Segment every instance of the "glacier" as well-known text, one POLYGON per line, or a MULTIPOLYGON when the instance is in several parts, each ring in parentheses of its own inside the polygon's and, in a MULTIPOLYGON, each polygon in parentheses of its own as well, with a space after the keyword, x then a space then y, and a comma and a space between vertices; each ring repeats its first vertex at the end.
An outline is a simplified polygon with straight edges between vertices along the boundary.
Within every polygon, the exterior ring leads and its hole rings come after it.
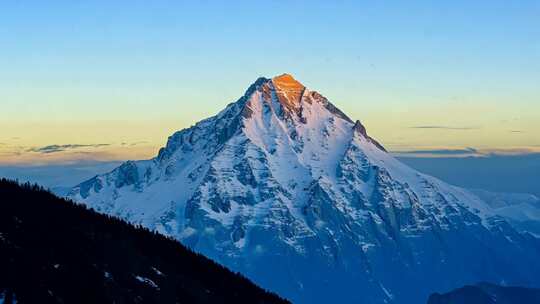
POLYGON ((259 78, 247 90, 243 96, 216 115, 172 135, 156 157, 148 160, 126 162, 110 172, 81 183, 69 192, 68 197, 100 212, 124 218, 134 224, 144 226, 176 239, 193 249, 248 277, 258 284, 298 303, 424 303, 431 293, 482 281, 536 287, 540 286, 540 240, 530 234, 519 232, 478 195, 416 171, 395 159, 382 145, 370 136, 360 121, 354 121, 320 94, 307 88, 287 73, 273 78, 259 78))

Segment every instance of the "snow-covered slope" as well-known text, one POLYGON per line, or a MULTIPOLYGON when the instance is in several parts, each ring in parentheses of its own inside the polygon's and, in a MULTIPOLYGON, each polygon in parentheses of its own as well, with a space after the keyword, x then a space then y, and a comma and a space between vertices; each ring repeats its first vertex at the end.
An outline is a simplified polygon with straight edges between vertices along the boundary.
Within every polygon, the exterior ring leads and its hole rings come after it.
POLYGON ((258 283, 298 303, 416 303, 425 301, 430 292, 454 288, 468 283, 480 281, 506 282, 524 285, 540 285, 539 246, 533 237, 519 234, 474 194, 413 170, 389 155, 379 143, 369 136, 361 122, 353 121, 317 92, 310 90, 285 73, 272 79, 259 78, 237 102, 230 104, 219 114, 171 136, 155 159, 127 162, 108 174, 98 176, 79 185, 70 193, 70 197, 102 212, 118 216, 176 238, 196 250, 244 274, 258 283))

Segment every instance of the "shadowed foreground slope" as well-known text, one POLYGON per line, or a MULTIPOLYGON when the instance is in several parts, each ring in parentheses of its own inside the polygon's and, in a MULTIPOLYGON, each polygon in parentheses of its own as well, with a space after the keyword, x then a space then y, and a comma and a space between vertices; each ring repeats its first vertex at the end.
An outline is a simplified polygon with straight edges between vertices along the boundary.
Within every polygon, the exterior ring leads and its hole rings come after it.
POLYGON ((98 214, 81 206, 59 198, 36 186, 23 185, 0 179, 0 302, 11 303, 14 297, 18 303, 288 303, 278 297, 259 288, 245 278, 186 248, 177 242, 142 228, 136 228, 119 219, 98 214))

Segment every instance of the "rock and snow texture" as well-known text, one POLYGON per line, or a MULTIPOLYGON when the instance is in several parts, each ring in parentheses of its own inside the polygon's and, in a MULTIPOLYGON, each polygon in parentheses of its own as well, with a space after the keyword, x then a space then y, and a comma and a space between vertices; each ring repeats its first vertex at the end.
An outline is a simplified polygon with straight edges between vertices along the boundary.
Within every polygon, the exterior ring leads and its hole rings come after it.
POLYGON ((299 303, 423 303, 430 293, 480 281, 502 282, 537 286, 540 282, 539 245, 535 237, 518 233, 474 194, 413 170, 389 155, 377 141, 370 137, 361 123, 353 121, 317 92, 309 90, 291 76, 285 74, 271 79, 259 78, 238 101, 229 105, 217 115, 172 135, 155 159, 127 162, 111 172, 86 181, 72 190, 70 197, 102 212, 118 216, 176 238, 192 248, 247 276, 263 286, 299 303))

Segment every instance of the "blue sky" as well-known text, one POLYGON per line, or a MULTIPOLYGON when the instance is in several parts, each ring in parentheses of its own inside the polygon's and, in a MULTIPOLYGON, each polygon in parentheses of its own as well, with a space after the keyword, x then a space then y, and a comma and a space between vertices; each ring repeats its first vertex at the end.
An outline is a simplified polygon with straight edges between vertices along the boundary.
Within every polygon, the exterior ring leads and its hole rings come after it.
POLYGON ((540 137, 540 1, 380 1, 376 3, 357 1, 271 1, 267 2, 229 1, 11 1, 0 4, 0 101, 0 163, 31 163, 44 160, 43 155, 27 153, 51 145, 97 146, 93 159, 145 158, 153 155, 171 133, 217 112, 240 96, 248 85, 260 76, 273 76, 287 71, 309 87, 319 91, 352 117, 363 121, 371 133, 392 150, 459 149, 536 151, 540 137))

